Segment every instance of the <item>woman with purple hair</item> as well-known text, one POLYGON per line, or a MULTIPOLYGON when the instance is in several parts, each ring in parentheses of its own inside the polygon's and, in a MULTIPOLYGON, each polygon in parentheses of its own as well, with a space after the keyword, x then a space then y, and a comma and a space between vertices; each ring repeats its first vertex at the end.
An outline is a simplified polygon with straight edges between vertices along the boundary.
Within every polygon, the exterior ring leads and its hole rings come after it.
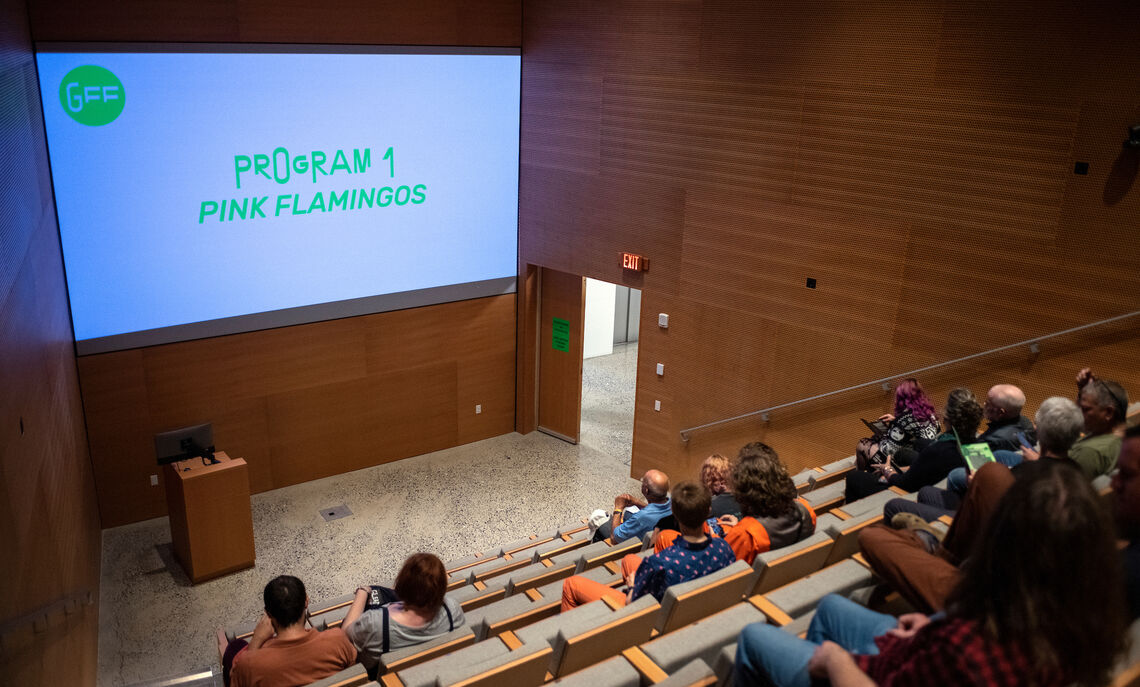
POLYGON ((933 405, 916 379, 907 377, 895 389, 894 412, 883 415, 879 420, 888 424, 886 430, 880 437, 860 440, 857 450, 857 466, 863 470, 870 470, 873 465, 886 463, 903 448, 914 450, 921 448, 935 439, 939 433, 939 421, 933 405))

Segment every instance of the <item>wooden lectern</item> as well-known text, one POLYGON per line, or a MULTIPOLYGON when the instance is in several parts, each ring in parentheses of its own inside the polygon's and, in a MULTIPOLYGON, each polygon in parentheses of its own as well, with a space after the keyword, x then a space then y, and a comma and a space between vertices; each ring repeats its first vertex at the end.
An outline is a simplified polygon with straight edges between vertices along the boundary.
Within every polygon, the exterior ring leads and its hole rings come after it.
POLYGON ((218 464, 206 465, 198 458, 167 464, 164 468, 165 489, 174 554, 194 584, 253 566, 255 558, 247 465, 243 459, 231 459, 223 452, 217 452, 218 464))

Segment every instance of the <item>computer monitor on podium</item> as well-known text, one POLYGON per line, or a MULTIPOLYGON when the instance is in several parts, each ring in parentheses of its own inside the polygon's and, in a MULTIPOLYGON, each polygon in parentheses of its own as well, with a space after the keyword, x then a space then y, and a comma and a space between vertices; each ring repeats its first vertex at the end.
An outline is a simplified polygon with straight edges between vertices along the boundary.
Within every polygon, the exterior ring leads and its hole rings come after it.
POLYGON ((212 429, 212 424, 207 423, 190 426, 155 434, 154 439, 157 465, 161 465, 193 458, 201 458, 208 463, 216 463, 212 429))

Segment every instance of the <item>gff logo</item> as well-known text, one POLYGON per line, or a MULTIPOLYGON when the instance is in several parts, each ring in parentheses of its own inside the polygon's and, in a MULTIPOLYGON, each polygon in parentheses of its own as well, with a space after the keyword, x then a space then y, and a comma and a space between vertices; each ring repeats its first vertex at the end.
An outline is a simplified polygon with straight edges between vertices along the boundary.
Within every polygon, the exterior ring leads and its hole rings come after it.
POLYGON ((125 91, 122 83, 110 70, 94 65, 84 65, 73 69, 66 74, 60 85, 60 100, 64 110, 75 121, 88 126, 102 126, 113 122, 121 113, 125 104, 125 91))

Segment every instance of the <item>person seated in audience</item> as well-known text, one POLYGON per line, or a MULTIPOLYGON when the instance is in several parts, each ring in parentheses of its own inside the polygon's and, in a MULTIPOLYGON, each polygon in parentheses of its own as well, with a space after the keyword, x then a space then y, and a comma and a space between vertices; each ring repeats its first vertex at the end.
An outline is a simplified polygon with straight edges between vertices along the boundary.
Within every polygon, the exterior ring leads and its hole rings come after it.
POLYGON ((846 501, 851 502, 895 486, 912 493, 924 486, 931 486, 945 478, 954 469, 965 465, 958 447, 958 438, 963 443, 972 443, 983 415, 983 409, 977 402, 972 392, 964 388, 957 388, 949 393, 943 417, 947 428, 935 441, 922 449, 907 471, 900 471, 885 463, 876 465, 874 473, 855 471, 849 472, 846 478, 846 501))
POLYGON ((1112 478, 1113 505, 1120 534, 1128 541, 1127 547, 1121 551, 1125 578, 1125 586, 1130 618, 1134 620, 1140 617, 1140 425, 1127 428, 1125 432, 1117 463, 1117 469, 1112 478))
POLYGON ((661 601, 669 585, 682 583, 717 571, 734 563, 736 558, 728 544, 722 539, 708 536, 704 531, 704 525, 711 503, 711 495, 703 485, 687 481, 679 484, 674 488, 671 509, 680 527, 680 535, 668 549, 642 559, 633 553, 624 557, 621 565, 623 578, 630 591, 625 594, 611 587, 580 576, 569 577, 564 583, 561 609, 565 611, 606 596, 619 605, 624 605, 648 594, 661 601))
POLYGON ((701 467, 700 476, 701 481, 712 495, 710 514, 712 518, 718 519, 725 515, 739 515, 741 511, 740 506, 731 489, 731 475, 734 464, 732 460, 720 454, 713 454, 706 458, 701 467))
POLYGON ((648 470, 641 479, 641 491, 644 501, 629 494, 621 494, 615 498, 611 519, 600 526, 593 537, 593 541, 601 541, 610 537, 615 544, 631 538, 639 538, 654 529, 658 521, 670 513, 669 480, 666 474, 657 470, 648 470), (636 507, 636 511, 625 511, 631 507, 636 507))
POLYGON ((353 602, 342 623, 349 638, 359 653, 360 661, 374 680, 382 653, 430 641, 464 625, 465 617, 459 602, 446 595, 447 575, 443 562, 436 555, 420 552, 406 558, 396 578, 394 590, 381 587, 362 587, 357 589, 353 602))
MULTIPOLYGON (((719 536, 723 536, 723 530, 715 521, 725 515, 740 516, 740 506, 730 489, 731 472, 733 465, 732 461, 720 454, 712 454, 703 461, 700 472, 701 482, 712 495, 710 511, 710 533, 719 536)), ((659 520, 655 527, 653 541, 658 552, 672 543, 679 530, 675 516, 671 514, 659 520), (658 538, 661 532, 668 532, 663 544, 658 545, 658 538)))
POLYGON ((1056 461, 1038 461, 1027 469, 1001 500, 986 532, 977 542, 963 576, 950 595, 946 613, 931 618, 921 614, 904 615, 897 620, 840 599, 826 598, 821 602, 804 641, 768 623, 746 626, 738 642, 734 684, 808 687, 816 679, 835 685, 1010 686, 1062 687, 1070 685, 1103 685, 1126 638, 1119 565, 1108 514, 1087 480, 1071 465, 1056 461))
POLYGON ((859 545, 866 559, 878 576, 898 591, 915 608, 927 614, 944 610, 947 597, 961 578, 960 567, 968 555, 972 546, 984 530, 1001 498, 1015 481, 1011 469, 997 462, 985 464, 973 474, 965 497, 947 533, 939 545, 933 530, 920 528, 894 529, 884 524, 864 528, 858 535, 859 545))
MULTIPOLYGON (((1031 460, 1041 457, 1060 460, 1068 460, 1069 450, 1080 435, 1084 423, 1080 409, 1071 400, 1061 397, 1050 397, 1040 405, 1035 416, 1035 431, 1041 452, 1027 452, 1031 460)), ((930 523, 944 515, 952 515, 958 508, 967 489, 967 477, 965 468, 958 468, 950 472, 947 489, 925 487, 919 490, 917 502, 894 498, 884 506, 884 518, 890 523, 899 512, 913 513, 930 523)), ((1021 454, 1016 454, 1019 459, 998 461, 1007 466, 1015 468, 1021 461, 1021 454)), ((1007 452, 997 450, 994 456, 999 456, 1007 452)))
MULTIPOLYGON (((867 439, 861 440, 857 449, 857 467, 861 470, 870 470, 875 464, 886 463, 902 449, 908 449, 912 452, 919 450, 936 438, 939 433, 939 423, 934 407, 916 379, 908 378, 901 382, 895 390, 894 403, 894 412, 883 415, 878 419, 888 425, 884 435, 877 441, 867 439)), ((901 465, 909 464, 909 459, 901 459, 901 465)))
POLYGON ((816 514, 806 501, 798 497, 796 487, 774 449, 761 442, 753 442, 740 449, 731 477, 732 489, 741 508, 742 517, 725 515, 718 522, 725 530, 724 539, 732 547, 737 559, 752 564, 756 555, 795 543, 813 534, 816 522, 816 514))
POLYGON ((294 576, 282 575, 270 581, 263 590, 264 613, 257 624, 249 641, 237 639, 227 643, 224 631, 218 630, 218 645, 223 671, 223 680, 227 687, 243 687, 255 685, 267 687, 290 687, 304 685, 322 679, 348 667, 356 661, 357 652, 352 643, 339 627, 321 632, 305 627, 308 599, 303 582, 294 576))
POLYGON ((1018 434, 1024 434, 1030 444, 1037 442, 1033 422, 1021 414, 1026 401, 1023 391, 1016 386, 1009 384, 999 384, 990 388, 983 406, 987 427, 983 433, 979 435, 976 442, 986 442, 993 451, 1001 450, 1018 451, 1022 446, 1018 434))
POLYGON ((1088 367, 1078 373, 1077 382, 1079 392, 1077 401, 1084 417, 1085 436, 1073 445, 1068 455, 1081 466, 1082 470, 1090 480, 1100 475, 1110 474, 1115 467, 1121 444, 1121 438, 1127 413, 1128 399, 1126 391, 1117 382, 1098 379, 1088 367))

